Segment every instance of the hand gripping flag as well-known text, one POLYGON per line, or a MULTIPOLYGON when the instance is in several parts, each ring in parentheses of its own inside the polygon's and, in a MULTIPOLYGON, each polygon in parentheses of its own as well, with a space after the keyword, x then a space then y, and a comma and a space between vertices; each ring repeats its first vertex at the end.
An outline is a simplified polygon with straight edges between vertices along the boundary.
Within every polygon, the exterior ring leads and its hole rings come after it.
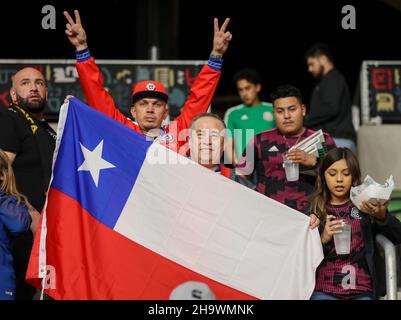
POLYGON ((46 293, 56 299, 308 299, 314 289, 315 271, 323 257, 319 234, 309 229, 309 217, 300 213, 211 171, 155 142, 147 141, 145 137, 104 115, 100 114, 76 99, 71 99, 61 109, 56 150, 54 155, 53 174, 46 203, 35 239, 26 278, 28 282, 39 288, 44 287, 46 293))

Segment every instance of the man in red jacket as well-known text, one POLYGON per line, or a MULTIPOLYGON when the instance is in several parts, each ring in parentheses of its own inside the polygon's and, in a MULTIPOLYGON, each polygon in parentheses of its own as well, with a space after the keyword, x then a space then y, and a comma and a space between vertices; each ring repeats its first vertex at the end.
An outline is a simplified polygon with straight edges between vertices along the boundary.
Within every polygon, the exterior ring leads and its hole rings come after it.
POLYGON ((187 141, 188 134, 179 134, 185 129, 189 129, 191 121, 196 115, 206 112, 211 102, 221 74, 222 58, 227 49, 232 36, 226 29, 229 22, 228 17, 219 29, 218 20, 214 18, 214 31, 213 48, 207 64, 202 69, 191 88, 190 95, 184 106, 181 114, 168 126, 162 128, 162 123, 168 114, 168 95, 164 87, 161 83, 149 80, 138 83, 133 90, 131 114, 135 119, 136 123, 123 115, 115 105, 113 99, 103 87, 100 80, 101 73, 94 60, 90 55, 85 31, 81 23, 79 12, 75 9, 75 22, 67 12, 63 12, 68 21, 65 32, 71 43, 76 49, 77 61, 76 65, 82 89, 89 105, 140 133, 158 140, 167 147, 182 154, 186 154, 188 150, 187 141))

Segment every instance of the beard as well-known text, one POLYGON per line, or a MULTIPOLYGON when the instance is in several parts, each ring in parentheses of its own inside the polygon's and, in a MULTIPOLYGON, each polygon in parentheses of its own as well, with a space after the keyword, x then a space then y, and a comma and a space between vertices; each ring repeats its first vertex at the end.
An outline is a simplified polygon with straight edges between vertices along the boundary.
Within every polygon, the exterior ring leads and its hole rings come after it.
POLYGON ((319 65, 319 69, 318 70, 314 76, 316 77, 314 78, 321 79, 324 75, 324 69, 323 65, 319 65))
POLYGON ((40 113, 44 111, 46 105, 46 101, 44 98, 40 98, 40 100, 34 102, 30 102, 29 99, 30 98, 23 98, 17 94, 17 104, 27 110, 31 113, 36 114, 40 113))

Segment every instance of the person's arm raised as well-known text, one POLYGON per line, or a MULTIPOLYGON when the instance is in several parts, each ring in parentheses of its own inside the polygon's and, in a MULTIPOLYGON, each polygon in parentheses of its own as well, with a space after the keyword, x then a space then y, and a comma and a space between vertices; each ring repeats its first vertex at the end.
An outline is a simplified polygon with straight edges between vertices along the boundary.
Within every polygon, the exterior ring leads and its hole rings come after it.
POLYGON ((68 12, 66 11, 63 12, 68 22, 66 25, 66 29, 65 32, 70 42, 75 48, 77 51, 81 51, 86 49, 88 48, 87 39, 86 33, 82 25, 80 15, 78 10, 74 10, 75 18, 75 22, 68 12))
POLYGON ((230 19, 226 18, 220 29, 218 19, 214 17, 214 27, 213 46, 207 65, 203 67, 191 88, 190 94, 183 108, 182 114, 175 119, 180 123, 180 128, 189 128, 191 121, 197 115, 206 112, 210 105, 216 89, 221 74, 221 70, 223 62, 222 58, 229 46, 229 44, 232 38, 232 34, 227 29, 230 19))
POLYGON ((219 28, 218 19, 214 17, 214 29, 213 46, 211 54, 212 57, 216 57, 221 59, 226 51, 227 51, 229 44, 232 38, 232 34, 228 31, 226 31, 230 20, 229 18, 226 18, 221 28, 219 28))
POLYGON ((75 17, 75 21, 67 11, 63 12, 67 20, 66 28, 65 32, 71 44, 75 47, 76 51, 77 62, 76 66, 79 76, 80 83, 88 104, 95 109, 103 113, 124 124, 129 121, 118 109, 115 104, 113 99, 103 86, 101 80, 101 73, 93 58, 91 57, 87 42, 87 36, 82 24, 80 15, 78 10, 74 10, 75 17))

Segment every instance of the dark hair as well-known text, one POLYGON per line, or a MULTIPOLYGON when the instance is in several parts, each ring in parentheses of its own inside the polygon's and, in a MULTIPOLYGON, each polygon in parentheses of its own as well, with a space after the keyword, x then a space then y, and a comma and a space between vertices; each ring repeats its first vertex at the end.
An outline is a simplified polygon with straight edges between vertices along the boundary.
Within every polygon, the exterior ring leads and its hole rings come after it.
POLYGON ((321 217, 321 220, 325 220, 327 215, 326 206, 330 198, 330 192, 327 186, 325 179, 325 172, 333 163, 342 159, 346 160, 349 171, 352 177, 352 186, 356 186, 361 184, 361 173, 359 164, 358 160, 354 154, 350 149, 346 148, 334 148, 329 151, 325 156, 321 162, 318 169, 317 178, 315 187, 315 191, 312 195, 311 212, 321 217))
POLYGON ((333 62, 333 57, 331 52, 327 44, 323 43, 317 43, 315 44, 307 50, 305 57, 306 61, 309 57, 316 58, 320 57, 323 55, 325 55, 328 59, 329 61, 333 62))
POLYGON ((194 117, 191 122, 190 128, 193 129, 194 125, 196 121, 202 118, 208 117, 216 119, 221 123, 224 129, 226 129, 226 125, 224 121, 216 114, 207 112, 203 113, 202 113, 194 117))
POLYGON ((282 98, 292 97, 296 97, 299 101, 301 104, 302 102, 302 96, 300 90, 294 86, 290 85, 282 85, 278 87, 271 93, 270 98, 271 96, 271 101, 273 104, 275 100, 282 98))
POLYGON ((236 83, 241 80, 246 80, 254 85, 261 84, 261 79, 259 75, 255 70, 247 68, 244 68, 239 71, 234 75, 233 80, 234 84, 238 84, 236 83))

